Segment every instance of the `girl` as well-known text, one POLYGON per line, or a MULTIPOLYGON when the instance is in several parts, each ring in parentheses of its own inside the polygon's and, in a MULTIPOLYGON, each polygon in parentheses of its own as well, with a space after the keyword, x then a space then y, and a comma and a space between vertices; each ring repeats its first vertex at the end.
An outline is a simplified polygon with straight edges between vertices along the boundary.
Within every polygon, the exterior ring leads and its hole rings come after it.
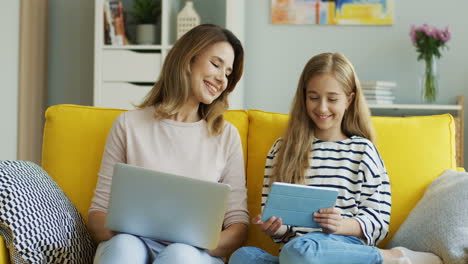
POLYGON ((230 264, 269 263, 318 263, 322 264, 353 263, 359 264, 374 263, 440 263, 436 256, 428 253, 417 253, 401 248, 381 250, 374 246, 387 236, 390 218, 391 204, 390 182, 383 162, 373 143, 375 139, 369 112, 363 97, 359 83, 352 65, 343 55, 336 53, 325 53, 313 57, 306 65, 301 75, 293 103, 289 121, 285 135, 274 143, 267 156, 262 197, 262 208, 266 201, 271 184, 276 181, 322 187, 335 188, 339 193, 335 208, 324 208, 316 212, 311 212, 311 216, 323 228, 319 230, 282 225, 282 218, 272 217, 263 223, 258 215, 252 222, 276 242, 285 244, 277 258, 260 249, 248 247, 240 249, 233 254, 230 260, 230 264))
POLYGON ((243 49, 239 40, 229 31, 214 25, 201 25, 188 32, 177 41, 165 60, 159 79, 138 109, 123 113, 115 121, 107 139, 95 192, 89 212, 89 228, 98 245, 94 263, 153 263, 157 264, 200 263, 223 263, 223 258, 241 246, 246 237, 248 220, 242 147, 237 129, 231 124, 223 121, 223 114, 228 106, 228 97, 241 77, 243 69, 243 49), (188 245, 177 243, 170 244, 127 234, 116 234, 104 226, 111 187, 113 166, 118 162, 130 164, 160 171, 228 184, 232 186, 218 248, 206 251, 188 245))

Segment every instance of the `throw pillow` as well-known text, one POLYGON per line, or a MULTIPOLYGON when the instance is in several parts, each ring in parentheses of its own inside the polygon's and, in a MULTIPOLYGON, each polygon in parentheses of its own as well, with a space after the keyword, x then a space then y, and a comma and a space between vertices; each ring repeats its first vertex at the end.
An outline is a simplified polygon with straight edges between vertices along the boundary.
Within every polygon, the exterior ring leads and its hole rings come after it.
POLYGON ((91 263, 95 250, 94 244, 78 211, 56 183, 37 165, 31 162, 21 161, 0 161, 0 234, 4 237, 11 259, 15 263, 91 263))
POLYGON ((445 264, 464 264, 468 263, 468 179, 468 173, 464 172, 458 172, 451 170, 446 170, 443 174, 436 179, 428 188, 422 198, 408 216, 388 245, 390 247, 402 246, 417 251, 431 252, 441 257, 445 264))

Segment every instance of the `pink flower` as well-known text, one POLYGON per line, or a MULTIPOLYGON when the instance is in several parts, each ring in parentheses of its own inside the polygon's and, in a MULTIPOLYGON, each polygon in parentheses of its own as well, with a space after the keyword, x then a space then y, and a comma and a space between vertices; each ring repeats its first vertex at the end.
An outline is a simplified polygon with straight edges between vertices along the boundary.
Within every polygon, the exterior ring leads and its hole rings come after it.
POLYGON ((423 24, 420 28, 419 32, 420 31, 424 32, 427 36, 431 36, 429 34, 430 30, 430 26, 426 24, 423 24))
POLYGON ((419 54, 417 60, 431 58, 429 57, 434 56, 441 57, 441 49, 446 46, 446 42, 451 39, 451 31, 449 26, 447 26, 443 29, 438 29, 437 27, 428 25, 429 24, 424 24, 418 27, 412 24, 409 34, 412 43, 416 48, 416 49, 419 54))
POLYGON ((451 39, 451 31, 449 26, 446 26, 445 31, 444 29, 443 36, 445 36, 441 38, 444 43, 445 43, 451 39))
POLYGON ((416 27, 413 23, 413 25, 411 25, 410 35, 412 43, 414 46, 416 43, 416 27))

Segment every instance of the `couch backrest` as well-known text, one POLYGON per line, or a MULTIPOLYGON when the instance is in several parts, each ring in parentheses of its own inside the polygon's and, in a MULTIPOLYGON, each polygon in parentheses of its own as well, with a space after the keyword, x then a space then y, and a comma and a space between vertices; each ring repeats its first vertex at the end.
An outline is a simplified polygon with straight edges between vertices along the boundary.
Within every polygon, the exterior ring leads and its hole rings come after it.
POLYGON ((97 180, 97 174, 99 170, 103 151, 107 136, 114 120, 123 110, 82 106, 72 105, 57 105, 48 108, 45 115, 46 119, 43 138, 42 166, 48 173, 58 184, 75 205, 87 223, 87 212, 89 208, 97 180))
MULTIPOLYGON (((46 110, 46 121, 44 129, 42 160, 42 166, 59 185, 76 206, 87 223, 87 211, 90 205, 96 183, 106 139, 115 118, 126 110, 72 105, 55 105, 46 110)), ((248 122, 247 112, 243 110, 233 110, 225 112, 225 118, 238 128, 243 146, 245 162, 247 158, 247 144, 248 122)))
MULTIPOLYGON (((455 169, 456 165, 455 150, 455 130, 453 116, 447 115, 411 117, 371 117, 377 134, 377 147, 386 166, 392 186, 392 211, 389 237, 380 245, 384 245, 395 232, 417 202, 422 196, 424 191, 429 184, 446 169, 455 169)), ((248 156, 247 171, 248 202, 250 214, 253 216, 260 213, 261 190, 263 181, 265 159, 268 151, 276 139, 281 136, 287 125, 288 115, 284 114, 272 113, 256 110, 249 110, 248 156)), ((254 228, 250 228, 248 244, 255 246, 261 245, 272 253, 277 253, 278 246, 273 244, 270 239, 254 228)))
MULTIPOLYGON (((377 146, 388 170, 392 186, 392 210, 390 238, 422 195, 427 185, 447 168, 455 169, 455 131, 453 118, 449 115, 410 117, 372 117, 377 134, 377 146)), ((46 122, 44 130, 42 167, 51 175, 77 207, 86 220, 88 210, 96 182, 106 138, 114 119, 125 110, 70 105, 57 105, 49 108, 46 113, 46 122)), ((275 140, 281 136, 287 124, 288 115, 254 110, 233 110, 226 113, 224 117, 238 128, 243 146, 247 172, 248 206, 251 216, 260 213, 260 203, 266 154, 275 140)), ((270 239, 255 228, 250 227, 248 245, 262 247, 273 253, 277 253, 278 246, 273 244, 270 239)))

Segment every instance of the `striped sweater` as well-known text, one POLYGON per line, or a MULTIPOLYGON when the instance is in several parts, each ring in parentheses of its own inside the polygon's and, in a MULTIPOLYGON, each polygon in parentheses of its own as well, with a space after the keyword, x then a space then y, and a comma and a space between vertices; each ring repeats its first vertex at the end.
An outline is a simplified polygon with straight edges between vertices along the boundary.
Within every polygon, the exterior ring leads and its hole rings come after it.
MULTIPOLYGON (((367 245, 375 245, 388 235, 391 206, 391 195, 389 179, 383 162, 375 146, 367 139, 357 136, 353 136, 344 140, 335 142, 326 142, 318 139, 314 140, 310 158, 310 166, 305 175, 305 183, 310 186, 333 188, 338 191, 338 197, 335 207, 342 209, 342 218, 355 218, 359 223, 365 236, 367 245)), ((281 144, 281 138, 274 143, 267 156, 262 194, 262 211, 267 199, 270 188, 269 184, 277 153, 281 144)), ((315 231, 321 231, 316 229, 287 226, 287 231, 281 239, 273 239, 278 243, 285 243, 298 236, 315 231)))

